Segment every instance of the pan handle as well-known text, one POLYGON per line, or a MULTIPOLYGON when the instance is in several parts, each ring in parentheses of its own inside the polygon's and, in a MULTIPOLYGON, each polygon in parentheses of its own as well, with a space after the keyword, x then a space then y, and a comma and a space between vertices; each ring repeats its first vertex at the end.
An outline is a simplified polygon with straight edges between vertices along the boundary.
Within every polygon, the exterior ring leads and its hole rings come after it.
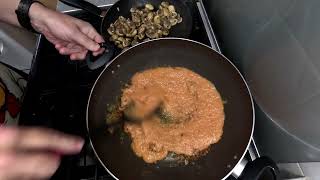
POLYGON ((266 172, 266 170, 271 170, 273 178, 273 180, 277 180, 278 178, 279 170, 275 162, 271 159, 265 156, 263 156, 258 158, 253 161, 248 162, 245 167, 243 171, 238 179, 241 180, 259 180, 264 172, 266 172))
POLYGON ((102 12, 102 10, 98 7, 84 0, 59 0, 65 4, 75 8, 78 8, 86 11, 98 16, 103 17, 102 12))
POLYGON ((100 43, 100 45, 101 47, 106 49, 106 53, 105 51, 101 56, 99 56, 97 60, 92 54, 92 52, 88 52, 86 58, 87 65, 90 70, 94 70, 99 68, 106 64, 108 62, 109 62, 112 57, 114 53, 114 48, 112 44, 108 43, 100 43))

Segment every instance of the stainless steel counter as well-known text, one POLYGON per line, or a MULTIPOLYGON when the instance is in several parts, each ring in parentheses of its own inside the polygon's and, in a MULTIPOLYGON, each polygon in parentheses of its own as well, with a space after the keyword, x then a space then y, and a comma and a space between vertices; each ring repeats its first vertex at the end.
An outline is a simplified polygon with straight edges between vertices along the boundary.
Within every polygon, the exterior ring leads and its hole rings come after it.
MULTIPOLYGON (((85 0, 87 1, 94 4, 98 6, 101 6, 110 4, 114 4, 117 0, 85 0)), ((77 9, 72 7, 71 7, 64 4, 59 1, 57 5, 57 10, 61 11, 62 12, 77 9)))

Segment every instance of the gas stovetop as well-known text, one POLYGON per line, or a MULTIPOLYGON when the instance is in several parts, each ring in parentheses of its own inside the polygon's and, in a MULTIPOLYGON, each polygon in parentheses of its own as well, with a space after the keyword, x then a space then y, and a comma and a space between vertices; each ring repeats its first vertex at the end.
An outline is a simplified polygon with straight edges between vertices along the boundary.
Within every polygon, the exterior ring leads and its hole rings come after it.
MULTIPOLYGON (((103 168, 96 159, 89 143, 86 131, 86 106, 90 91, 97 77, 103 68, 92 71, 88 69, 85 62, 81 61, 70 61, 68 57, 58 54, 53 45, 48 42, 43 36, 40 36, 37 44, 37 50, 34 57, 26 94, 20 118, 20 125, 36 125, 48 127, 67 133, 78 135, 87 139, 86 144, 82 151, 79 155, 64 157, 60 167, 52 179, 63 180, 104 180, 113 179, 103 168)), ((220 52, 218 44, 215 38, 214 33, 204 8, 202 2, 190 1, 189 6, 194 18, 194 26, 190 39, 203 43, 220 52)), ((98 30, 101 22, 100 18, 81 10, 72 10, 65 13, 89 22, 98 30)), ((245 157, 245 161, 250 161, 259 155, 253 143, 249 149, 245 157)), ((101 6, 102 9, 106 10, 111 6, 101 6)))

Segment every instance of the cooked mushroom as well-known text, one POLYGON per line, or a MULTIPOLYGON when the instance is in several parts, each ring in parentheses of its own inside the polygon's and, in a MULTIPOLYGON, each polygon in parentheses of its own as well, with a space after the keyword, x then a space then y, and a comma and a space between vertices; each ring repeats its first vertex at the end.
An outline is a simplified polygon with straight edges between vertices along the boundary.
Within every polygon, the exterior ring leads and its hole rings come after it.
POLYGON ((163 20, 163 27, 166 29, 170 29, 171 27, 171 23, 169 19, 165 18, 163 20))
POLYGON ((132 13, 137 11, 138 9, 133 7, 133 8, 130 9, 131 14, 132 13))
POLYGON ((142 34, 138 34, 138 38, 141 40, 145 37, 145 33, 140 33, 142 34))
POLYGON ((111 24, 109 28, 107 30, 110 35, 114 34, 115 32, 115 28, 113 24, 111 24))
POLYGON ((151 28, 146 31, 146 36, 152 39, 157 38, 159 37, 159 33, 158 35, 157 30, 151 28))
POLYGON ((168 9, 170 12, 171 13, 175 12, 175 7, 173 5, 169 5, 168 8, 168 9))
POLYGON ((149 12, 147 16, 147 19, 150 21, 152 21, 154 16, 154 13, 153 12, 149 12))
POLYGON ((168 29, 164 29, 162 32, 164 36, 170 35, 169 34, 169 30, 168 29))
POLYGON ((132 47, 133 46, 139 43, 139 41, 135 39, 131 42, 132 47))
POLYGON ((124 47, 128 47, 131 43, 131 39, 130 38, 126 38, 124 39, 126 40, 122 41, 122 46, 124 47))
POLYGON ((172 12, 171 15, 172 18, 176 18, 178 14, 176 12, 172 12))
POLYGON ((182 22, 182 18, 179 14, 177 17, 178 23, 181 23, 182 22))
POLYGON ((145 42, 151 40, 148 38, 146 38, 142 41, 145 42))
POLYGON ((177 24, 178 22, 178 20, 176 19, 169 19, 169 20, 171 24, 171 26, 173 26, 177 24))
POLYGON ((141 25, 143 26, 140 26, 138 30, 138 34, 143 34, 144 33, 146 28, 145 25, 141 25))
POLYGON ((120 52, 123 52, 129 49, 129 47, 127 47, 123 48, 124 49, 120 52))
POLYGON ((161 23, 161 19, 159 15, 154 16, 154 19, 153 20, 155 24, 160 24, 161 23))
POLYGON ((161 2, 161 6, 166 7, 168 7, 170 4, 167 2, 161 2))
POLYGON ((169 16, 170 15, 170 11, 166 8, 162 8, 164 9, 162 10, 163 12, 164 17, 165 16, 169 16))
POLYGON ((154 6, 148 3, 148 4, 145 5, 145 8, 151 11, 154 10, 154 6))
POLYGON ((118 36, 124 36, 123 29, 116 29, 115 32, 118 36))
POLYGON ((133 30, 129 33, 125 35, 128 37, 134 37, 137 33, 138 31, 136 29, 131 29, 133 30))

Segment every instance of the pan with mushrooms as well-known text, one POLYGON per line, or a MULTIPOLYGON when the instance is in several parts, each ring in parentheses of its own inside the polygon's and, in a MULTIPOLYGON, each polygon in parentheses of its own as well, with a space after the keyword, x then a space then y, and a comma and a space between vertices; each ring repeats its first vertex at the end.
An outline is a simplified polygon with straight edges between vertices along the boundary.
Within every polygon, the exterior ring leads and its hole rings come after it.
POLYGON ((117 55, 126 49, 132 46, 148 40, 169 36, 171 37, 186 38, 190 36, 193 26, 192 10, 184 0, 119 0, 109 8, 106 12, 92 4, 86 1, 72 0, 61 0, 62 2, 71 6, 85 10, 97 16, 97 20, 102 17, 100 28, 100 33, 104 38, 105 42, 99 45, 106 49, 106 52, 101 56, 95 59, 89 52, 86 59, 89 68, 93 70, 98 68, 104 65, 117 55))

